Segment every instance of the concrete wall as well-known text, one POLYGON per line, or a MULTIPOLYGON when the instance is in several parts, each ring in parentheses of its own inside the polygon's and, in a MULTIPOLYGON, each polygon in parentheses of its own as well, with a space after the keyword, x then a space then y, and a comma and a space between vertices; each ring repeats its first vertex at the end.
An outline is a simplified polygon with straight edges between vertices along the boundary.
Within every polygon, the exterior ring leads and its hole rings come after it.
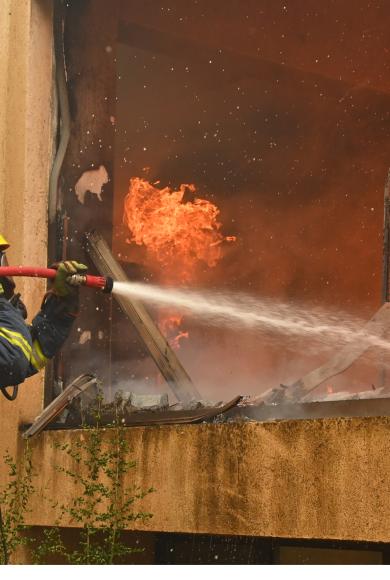
MULTIPOLYGON (((309 538, 390 542, 390 418, 346 418, 340 419, 304 420, 258 423, 130 428, 126 430, 126 436, 133 450, 132 456, 139 464, 123 484, 132 486, 134 481, 144 489, 153 486, 157 491, 144 499, 140 507, 155 514, 153 518, 143 529, 152 531, 227 534, 299 538, 309 538)), ((30 521, 38 525, 49 525, 55 521, 55 513, 43 497, 66 502, 77 490, 71 480, 54 469, 55 464, 75 469, 63 452, 53 448, 53 443, 74 443, 78 438, 88 436, 81 431, 44 432, 31 442, 35 466, 39 473, 40 494, 34 500, 30 521)))
MULTIPOLYGON (((47 223, 48 181, 53 148, 52 127, 52 76, 53 72, 52 53, 52 0, 1 0, 0 5, 0 231, 12 245, 8 253, 10 263, 47 265, 47 223)), ((0 458, 7 447, 14 456, 16 452, 18 424, 33 419, 41 409, 43 398, 43 374, 30 379, 21 387, 17 402, 8 402, 0 395, 1 436, 0 441, 0 458)), ((38 310, 45 288, 45 281, 19 279, 16 288, 20 291, 31 315, 38 310)), ((0 484, 5 474, 0 460, 0 484)))

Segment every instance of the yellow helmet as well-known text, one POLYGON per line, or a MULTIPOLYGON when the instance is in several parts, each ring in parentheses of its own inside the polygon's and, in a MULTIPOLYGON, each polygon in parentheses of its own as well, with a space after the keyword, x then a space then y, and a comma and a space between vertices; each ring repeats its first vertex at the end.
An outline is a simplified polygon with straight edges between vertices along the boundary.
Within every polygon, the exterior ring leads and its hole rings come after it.
POLYGON ((4 237, 0 234, 0 251, 4 251, 10 247, 10 245, 4 237))

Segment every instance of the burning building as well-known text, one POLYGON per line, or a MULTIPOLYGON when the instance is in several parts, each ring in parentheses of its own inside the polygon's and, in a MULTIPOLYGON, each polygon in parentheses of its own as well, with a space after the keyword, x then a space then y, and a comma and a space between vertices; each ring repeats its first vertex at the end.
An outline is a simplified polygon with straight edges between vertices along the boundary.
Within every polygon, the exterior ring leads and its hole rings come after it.
MULTIPOLYGON (((21 3, 10 0, 1 5, 2 47, 0 84, 3 212, 1 226, 13 243, 13 263, 40 263, 75 256, 96 272, 97 265, 85 244, 85 233, 98 230, 127 278, 146 284, 245 294, 333 317, 343 311, 355 320, 368 321, 381 308, 383 187, 388 169, 389 113, 387 3, 343 5, 304 2, 299 12, 284 2, 269 2, 187 3, 72 1, 66 3, 35 0, 21 3)), ((202 397, 217 402, 248 394, 254 404, 225 417, 225 423, 128 427, 128 437, 140 467, 140 484, 159 490, 149 501, 154 518, 142 531, 157 561, 176 561, 170 542, 190 557, 188 544, 199 546, 199 562, 219 556, 229 562, 228 536, 249 561, 263 562, 321 558, 322 550, 337 550, 338 558, 380 562, 387 558, 388 405, 386 397, 386 351, 360 345, 322 344, 317 338, 219 327, 179 308, 149 307, 156 334, 170 345, 171 366, 180 365, 202 397), (297 404, 272 404, 289 391, 285 386, 303 390, 297 404), (342 402, 311 402, 303 397, 314 389, 318 400, 340 396, 342 402), (370 391, 371 400, 350 401, 351 396, 370 391), (265 393, 271 405, 258 405, 265 393), (202 547, 210 541, 218 548, 207 550, 202 547)), ((109 401, 119 392, 165 393, 170 388, 148 345, 113 298, 85 291, 81 315, 70 340, 46 374, 45 385, 38 380, 23 387, 16 406, 1 400, 5 434, 0 446, 17 450, 19 425, 28 423, 79 374, 92 373, 100 377, 109 401)), ((73 442, 81 432, 70 429, 43 433, 31 443, 53 497, 72 493, 50 467, 56 462, 51 441, 73 442)), ((44 289, 41 282, 22 281, 29 308, 37 304, 44 289)), ((29 518, 34 526, 53 525, 53 514, 36 503, 29 518)), ((387 306, 372 324, 381 341, 385 335, 387 306)))

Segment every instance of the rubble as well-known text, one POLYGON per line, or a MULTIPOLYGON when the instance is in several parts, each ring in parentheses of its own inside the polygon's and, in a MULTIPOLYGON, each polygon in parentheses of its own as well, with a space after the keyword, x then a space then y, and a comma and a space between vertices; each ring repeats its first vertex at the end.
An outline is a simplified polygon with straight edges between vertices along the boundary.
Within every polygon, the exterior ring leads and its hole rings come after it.
POLYGON ((223 405, 223 401, 216 402, 202 399, 203 400, 197 400, 193 399, 187 403, 177 403, 174 408, 177 410, 188 410, 188 411, 206 408, 215 408, 219 407, 223 405))
POLYGON ((240 395, 227 403, 204 400, 193 400, 189 403, 177 403, 169 405, 168 393, 159 394, 141 393, 119 390, 115 392, 114 399, 108 402, 104 397, 104 389, 99 385, 78 397, 68 406, 67 413, 57 425, 61 425, 65 428, 79 424, 87 425, 102 424, 110 426, 119 423, 125 425, 161 424, 189 423, 212 418, 227 411, 238 404, 241 399, 240 395))
POLYGON ((136 410, 160 410, 167 409, 169 405, 167 393, 159 394, 146 394, 130 393, 128 400, 128 404, 136 410))

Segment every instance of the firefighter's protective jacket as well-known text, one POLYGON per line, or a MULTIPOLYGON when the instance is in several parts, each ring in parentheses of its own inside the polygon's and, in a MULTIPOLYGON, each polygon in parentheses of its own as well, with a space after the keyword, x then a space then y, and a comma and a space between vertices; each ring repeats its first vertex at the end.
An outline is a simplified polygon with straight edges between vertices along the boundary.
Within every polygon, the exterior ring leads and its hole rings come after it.
POLYGON ((72 324, 76 315, 74 310, 76 310, 74 300, 67 300, 51 294, 45 298, 40 311, 33 320, 31 326, 27 325, 18 309, 11 305, 4 297, 0 297, 0 387, 17 385, 23 382, 26 378, 35 374, 44 367, 48 360, 55 355, 64 343, 70 332, 72 324))

